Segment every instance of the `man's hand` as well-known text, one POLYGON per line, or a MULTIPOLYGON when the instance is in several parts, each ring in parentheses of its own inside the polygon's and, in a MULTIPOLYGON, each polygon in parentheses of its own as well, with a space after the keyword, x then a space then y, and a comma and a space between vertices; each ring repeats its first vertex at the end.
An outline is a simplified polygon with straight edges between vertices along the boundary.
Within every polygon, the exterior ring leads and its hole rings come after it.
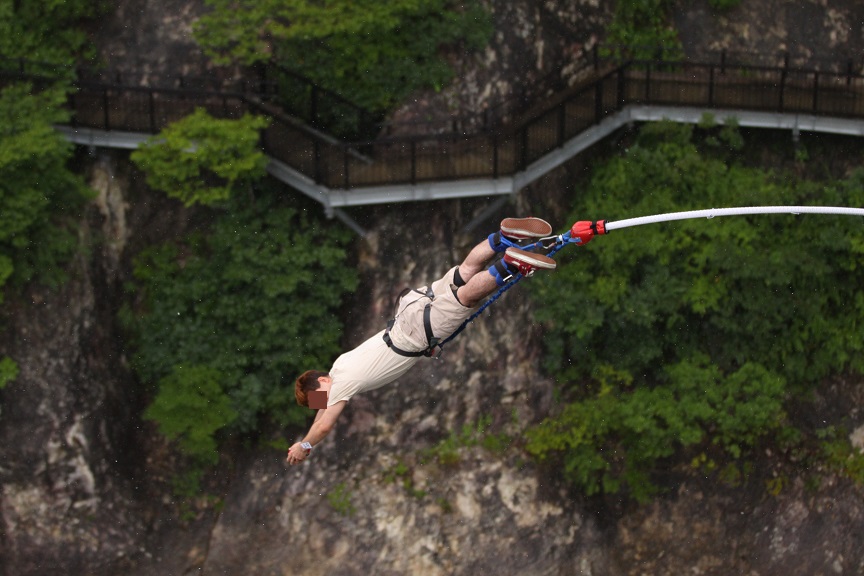
POLYGON ((319 445, 332 430, 336 421, 347 402, 343 400, 327 408, 319 410, 313 423, 309 431, 303 441, 296 443, 289 449, 286 461, 291 465, 300 464, 306 459, 311 451, 311 445, 319 445), (310 449, 303 448, 303 444, 307 442, 310 444, 310 449))
POLYGON ((303 448, 299 442, 291 446, 291 447, 288 451, 287 459, 288 464, 293 465, 299 464, 303 462, 311 452, 311 450, 303 448))

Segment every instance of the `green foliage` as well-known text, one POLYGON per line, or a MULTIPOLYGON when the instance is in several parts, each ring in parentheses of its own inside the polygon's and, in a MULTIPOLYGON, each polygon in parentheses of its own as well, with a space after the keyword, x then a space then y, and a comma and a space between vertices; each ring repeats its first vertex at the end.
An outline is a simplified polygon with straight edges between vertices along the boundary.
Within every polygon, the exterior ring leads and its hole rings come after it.
POLYGON ((718 127, 715 116, 708 112, 704 112, 697 127, 704 133, 704 142, 706 147, 721 151, 727 152, 731 155, 739 152, 743 149, 745 144, 744 139, 740 132, 737 119, 733 118, 727 118, 722 126, 718 127))
MULTIPOLYGON (((134 317, 128 310, 125 318, 133 334, 134 366, 144 382, 160 382, 160 397, 186 393, 167 385, 164 379, 183 366, 205 366, 222 392, 230 397, 235 416, 228 431, 243 432, 254 430, 263 415, 282 425, 303 423, 307 412, 294 402, 292 382, 298 372, 313 367, 327 367, 337 353, 341 325, 337 313, 343 295, 356 287, 356 272, 345 266, 346 253, 343 247, 350 236, 346 230, 320 222, 297 210, 279 205, 266 193, 252 203, 235 202, 230 212, 217 216, 207 235, 192 235, 180 243, 169 243, 146 251, 136 259, 134 272, 143 296, 143 304, 134 317)), ((199 419, 194 412, 184 415, 190 426, 197 426, 199 419)))
MULTIPOLYGON (((9 58, 26 58, 30 60, 70 65, 74 63, 76 55, 87 53, 87 35, 80 24, 96 16, 109 4, 105 2, 95 2, 88 0, 42 0, 38 1, 0 0, 0 55, 9 58)), ((55 68, 54 73, 63 72, 55 68)))
POLYGON ((351 500, 351 489, 344 483, 338 483, 327 493, 326 498, 332 509, 342 516, 351 517, 356 513, 356 508, 351 500))
MULTIPOLYGON (((864 300, 859 287, 864 284, 864 230, 859 219, 839 216, 800 217, 781 215, 681 221, 616 231, 584 248, 563 253, 554 280, 535 283, 539 319, 546 323, 551 369, 561 381, 580 383, 565 390, 568 405, 529 434, 528 450, 541 459, 560 459, 566 475, 590 493, 627 489, 639 499, 651 494, 650 474, 666 459, 674 458, 685 448, 717 447, 729 459, 745 458, 766 435, 782 429, 785 397, 809 390, 825 376, 846 370, 864 372, 864 300)), ((726 163, 700 153, 692 138, 692 127, 661 123, 644 127, 635 146, 598 168, 588 189, 579 194, 572 220, 627 217, 710 207, 758 205, 864 205, 861 173, 838 185, 822 187, 726 163)))
POLYGON ((22 284, 36 277, 49 284, 62 280, 62 265, 75 251, 77 239, 72 229, 64 220, 65 215, 71 215, 89 194, 81 178, 68 170, 65 165, 72 155, 72 146, 53 128, 53 124, 68 121, 68 115, 61 107, 66 95, 61 87, 48 88, 36 93, 30 84, 20 83, 4 87, 0 93, 0 289, 8 279, 22 284))
POLYGON ((270 121, 265 118, 246 115, 237 120, 212 118, 204 109, 199 108, 191 115, 169 126, 148 140, 129 156, 147 175, 147 181, 150 186, 184 202, 188 206, 195 204, 211 205, 226 200, 241 186, 265 175, 266 157, 258 147, 259 133, 270 121))
POLYGON ((443 467, 452 467, 458 465, 461 460, 461 449, 479 445, 494 453, 503 453, 509 446, 511 442, 509 436, 504 433, 493 434, 489 431, 491 417, 483 416, 474 425, 464 424, 460 431, 454 430, 445 438, 430 448, 420 451, 420 463, 425 464, 431 462, 436 462, 443 467))
POLYGON ((479 2, 456 3, 451 0, 403 0, 384 2, 373 0, 336 0, 325 4, 303 0, 207 0, 213 11, 200 19, 195 31, 198 42, 209 55, 222 64, 237 61, 248 64, 272 59, 309 78, 316 84, 341 94, 362 107, 375 111, 387 110, 415 89, 427 87, 440 87, 450 79, 452 72, 440 54, 441 46, 463 44, 471 50, 484 46, 492 32, 491 19, 479 2))
POLYGON ((752 447, 762 435, 777 428, 783 417, 783 382, 760 366, 750 363, 727 377, 704 358, 684 360, 670 368, 667 381, 655 387, 632 387, 629 383, 605 381, 595 394, 566 406, 560 416, 547 420, 529 433, 528 452, 543 459, 551 452, 565 452, 564 475, 578 484, 590 495, 605 492, 616 492, 625 485, 633 498, 643 501, 653 495, 655 488, 649 477, 659 461, 672 456, 681 449, 709 442, 722 448, 729 457, 738 458, 744 449, 752 447))
POLYGON ((710 6, 716 10, 721 12, 728 11, 740 5, 741 0, 709 0, 710 6))
POLYGON ((638 60, 651 60, 659 58, 667 60, 678 58, 683 52, 676 30, 669 24, 671 7, 675 4, 669 0, 622 0, 617 3, 613 19, 607 29, 607 42, 619 56, 626 55, 638 60))
MULTIPOLYGON (((6 84, 0 92, 0 303, 3 286, 10 280, 22 284, 36 278, 49 285, 62 281, 63 265, 75 251, 76 238, 65 219, 89 195, 81 179, 65 167, 72 154, 72 146, 53 130, 53 124, 68 122, 69 116, 62 108, 68 86, 43 83, 37 86, 27 83, 6 84)), ((87 37, 81 26, 82 22, 96 15, 106 4, 84 0, 47 0, 40 2, 22 2, 18 0, 0 0, 0 68, 19 70, 19 58, 46 63, 29 67, 26 71, 52 77, 71 78, 76 56, 88 54, 87 37)))
POLYGON ((399 460, 394 466, 384 473, 383 480, 386 483, 393 483, 400 482, 406 494, 413 498, 421 499, 428 495, 426 491, 416 488, 413 481, 412 472, 411 468, 403 461, 399 460))
POLYGON ((817 431, 817 436, 820 440, 821 444, 822 458, 832 470, 851 479, 859 485, 864 485, 864 453, 854 447, 850 441, 846 430, 841 427, 832 426, 817 431))
POLYGON ((232 410, 230 398, 224 393, 220 385, 221 373, 217 370, 207 366, 181 366, 177 365, 170 374, 160 380, 158 393, 155 399, 145 412, 145 418, 158 422, 160 433, 170 440, 177 441, 183 452, 198 462, 206 464, 215 464, 218 460, 217 443, 213 435, 236 419, 236 413, 232 410))
POLYGON ((0 360, 0 389, 2 389, 8 384, 18 378, 19 368, 15 361, 8 357, 2 357, 0 360))

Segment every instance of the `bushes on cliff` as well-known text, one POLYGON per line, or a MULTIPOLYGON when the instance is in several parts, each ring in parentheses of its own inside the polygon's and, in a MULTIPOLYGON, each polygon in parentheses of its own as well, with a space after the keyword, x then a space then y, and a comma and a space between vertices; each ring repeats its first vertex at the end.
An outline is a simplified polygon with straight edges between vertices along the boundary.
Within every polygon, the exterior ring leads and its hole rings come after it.
MULTIPOLYGON (((528 448, 534 455, 560 463, 564 475, 591 493, 625 490, 639 498, 651 494, 653 473, 698 456, 700 462, 735 463, 752 457, 756 448, 778 436, 790 437, 785 409, 789 398, 800 398, 827 376, 850 371, 864 374, 864 266, 864 227, 859 217, 776 215, 681 221, 615 231, 582 249, 562 252, 562 265, 538 286, 538 317, 545 322, 551 370, 562 384, 563 407, 529 434, 528 448)), ((778 176, 721 160, 719 154, 700 151, 690 127, 661 124, 644 127, 635 145, 597 170, 588 188, 579 192, 571 219, 619 218, 701 208, 750 205, 864 205, 864 174, 859 172, 846 181, 827 186, 778 176)))
POLYGON ((19 83, 0 89, 0 122, 3 131, 0 137, 0 290, 10 280, 20 285, 36 278, 50 284, 62 279, 62 270, 77 246, 77 237, 69 223, 69 216, 77 216, 76 210, 89 195, 82 178, 68 170, 66 165, 73 153, 72 146, 53 128, 53 124, 68 121, 68 113, 60 108, 66 96, 62 87, 52 87, 36 92, 31 84, 19 83))
POLYGON ((178 199, 188 206, 195 204, 210 205, 225 201, 234 193, 250 185, 265 174, 266 157, 259 147, 260 131, 269 124, 269 119, 246 114, 238 119, 218 119, 199 108, 192 114, 170 125, 144 143, 129 156, 146 174, 147 182, 152 188, 165 192, 168 196, 178 199))
POLYGON ((439 51, 442 46, 460 44, 472 50, 484 46, 492 32, 491 18, 479 2, 453 2, 449 0, 402 0, 386 2, 346 0, 318 3, 301 0, 207 0, 213 11, 201 18, 195 32, 197 40, 206 52, 218 62, 238 61, 247 64, 272 60, 311 79, 316 84, 340 94, 362 107, 375 112, 389 109, 417 88, 442 87, 453 73, 439 51))
POLYGON ((106 2, 94 2, 90 0, 41 0, 37 2, 6 0, 0 3, 0 55, 6 58, 25 58, 32 61, 53 64, 51 68, 45 68, 44 72, 53 75, 63 72, 59 68, 64 65, 72 65, 77 55, 90 55, 93 51, 89 44, 87 34, 82 25, 84 21, 95 18, 111 5, 106 2))
POLYGON ((177 438, 188 453, 203 461, 212 458, 212 446, 206 438, 215 438, 220 431, 248 433, 268 421, 281 425, 302 423, 306 413, 293 400, 293 379, 303 368, 328 365, 337 353, 341 325, 337 314, 343 295, 356 287, 356 272, 344 265, 347 257, 344 247, 350 233, 317 220, 305 212, 279 203, 274 195, 260 194, 253 203, 244 198, 230 203, 228 212, 219 214, 207 232, 194 234, 177 243, 168 243, 148 249, 136 259, 134 273, 142 299, 135 313, 126 311, 127 324, 133 330, 133 364, 141 378, 155 387, 155 402, 148 412, 168 436, 177 438))
POLYGON ((66 262, 75 251, 78 240, 69 220, 78 216, 77 210, 90 195, 80 175, 73 173, 67 166, 73 155, 73 147, 52 126, 69 122, 69 112, 63 109, 76 57, 93 53, 81 24, 96 16, 105 6, 83 0, 47 0, 43 2, 3 2, 0 6, 0 68, 13 71, 0 91, 0 234, 0 304, 3 300, 2 288, 9 281, 21 285, 35 279, 51 285, 62 279, 66 262), (20 72, 42 76, 40 81, 11 81, 20 72))

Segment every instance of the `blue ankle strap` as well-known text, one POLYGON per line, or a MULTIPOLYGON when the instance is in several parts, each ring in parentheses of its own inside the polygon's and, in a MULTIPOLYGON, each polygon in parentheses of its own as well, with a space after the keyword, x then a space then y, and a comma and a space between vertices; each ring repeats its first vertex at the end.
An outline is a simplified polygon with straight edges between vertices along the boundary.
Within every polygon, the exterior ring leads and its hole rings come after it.
POLYGON ((502 257, 488 268, 488 272, 495 278, 496 285, 500 287, 504 285, 514 277, 515 273, 504 261, 502 257))
POLYGON ((521 248, 519 244, 509 239, 499 231, 493 233, 488 236, 488 241, 491 248, 497 253, 502 253, 509 247, 521 248))

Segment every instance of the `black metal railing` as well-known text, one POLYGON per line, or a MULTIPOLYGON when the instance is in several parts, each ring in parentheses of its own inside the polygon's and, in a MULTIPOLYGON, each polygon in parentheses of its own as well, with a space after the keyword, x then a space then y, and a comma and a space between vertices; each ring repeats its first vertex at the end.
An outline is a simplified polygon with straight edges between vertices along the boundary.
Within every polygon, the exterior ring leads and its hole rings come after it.
MULTIPOLYGON (((262 135, 262 144, 267 153, 327 187, 338 189, 474 178, 498 178, 516 173, 628 104, 645 104, 735 109, 788 113, 792 112, 847 118, 864 118, 864 77, 849 66, 838 66, 831 70, 805 70, 785 65, 777 66, 748 65, 721 61, 712 63, 640 61, 628 61, 596 74, 561 97, 550 98, 548 106, 533 107, 531 115, 502 126, 471 134, 454 133, 380 138, 344 143, 277 114, 262 135)), ((75 126, 154 133, 200 107, 217 117, 236 118, 245 112, 268 113, 267 102, 246 93, 123 86, 76 80, 68 102, 75 126)), ((16 80, 27 74, 18 68, 12 75, 16 80)))

